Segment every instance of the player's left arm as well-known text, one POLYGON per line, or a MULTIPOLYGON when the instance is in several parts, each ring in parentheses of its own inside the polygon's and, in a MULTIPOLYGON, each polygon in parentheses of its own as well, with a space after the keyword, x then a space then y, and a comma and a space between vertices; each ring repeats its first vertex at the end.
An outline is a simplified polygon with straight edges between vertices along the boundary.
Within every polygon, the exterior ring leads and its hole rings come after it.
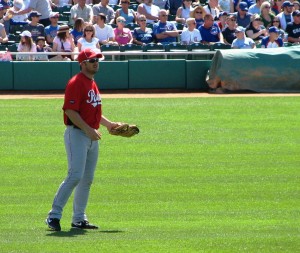
POLYGON ((109 132, 111 131, 111 129, 116 127, 120 125, 119 123, 113 122, 109 120, 109 119, 102 115, 100 122, 100 124, 106 127, 109 132))

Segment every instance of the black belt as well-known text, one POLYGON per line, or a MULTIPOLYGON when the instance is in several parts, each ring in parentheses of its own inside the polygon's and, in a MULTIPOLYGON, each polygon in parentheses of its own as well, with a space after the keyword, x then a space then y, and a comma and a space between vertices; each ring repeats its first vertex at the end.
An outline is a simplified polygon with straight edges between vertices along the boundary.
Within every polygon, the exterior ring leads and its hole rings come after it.
POLYGON ((75 125, 69 125, 67 126, 72 126, 76 129, 81 129, 75 125))

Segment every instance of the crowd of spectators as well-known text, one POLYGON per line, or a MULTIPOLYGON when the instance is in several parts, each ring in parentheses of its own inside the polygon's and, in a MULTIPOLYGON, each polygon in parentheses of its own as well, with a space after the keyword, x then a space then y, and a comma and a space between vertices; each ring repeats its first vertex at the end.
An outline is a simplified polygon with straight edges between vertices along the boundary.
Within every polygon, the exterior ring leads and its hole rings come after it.
MULTIPOLYGON (((271 48, 284 46, 284 42, 289 43, 300 43, 300 19, 299 2, 291 0, 237 0, 210 0, 206 2, 194 0, 70 0, 0 0, 0 43, 4 44, 9 42, 10 35, 16 35, 14 27, 22 26, 22 31, 18 31, 19 38, 17 52, 79 52, 86 48, 92 48, 101 51, 101 45, 113 45, 118 46, 130 44, 144 45, 150 43, 159 43, 165 45, 171 43, 180 43, 186 45, 195 43, 208 44, 220 43, 229 45, 233 48, 271 48), (59 20, 63 16, 68 16, 69 20, 65 24, 59 20), (69 11, 63 13, 58 10, 67 6, 69 11)), ((62 60, 74 60, 74 54, 61 56, 62 60)))

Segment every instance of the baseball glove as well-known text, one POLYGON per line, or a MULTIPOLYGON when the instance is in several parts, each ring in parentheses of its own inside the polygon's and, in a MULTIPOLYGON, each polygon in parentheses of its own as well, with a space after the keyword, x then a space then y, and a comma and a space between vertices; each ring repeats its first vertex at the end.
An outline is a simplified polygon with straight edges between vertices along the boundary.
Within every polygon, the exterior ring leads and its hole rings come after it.
POLYGON ((121 123, 121 125, 116 127, 112 129, 111 128, 110 134, 118 136, 127 137, 131 137, 139 133, 139 128, 135 125, 130 125, 127 123, 121 123))

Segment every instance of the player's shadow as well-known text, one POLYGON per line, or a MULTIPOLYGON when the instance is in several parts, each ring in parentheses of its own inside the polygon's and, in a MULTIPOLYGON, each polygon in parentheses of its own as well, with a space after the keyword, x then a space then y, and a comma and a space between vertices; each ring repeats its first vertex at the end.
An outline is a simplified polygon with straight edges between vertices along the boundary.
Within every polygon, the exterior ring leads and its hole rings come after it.
POLYGON ((51 231, 49 230, 50 233, 46 234, 46 236, 55 237, 74 237, 86 234, 87 232, 87 231, 83 229, 72 228, 68 231, 51 231))
MULTIPOLYGON (((46 236, 55 237, 74 237, 84 235, 89 231, 82 229, 71 228, 69 231, 51 231, 49 230, 50 233, 46 234, 46 236)), ((97 232, 102 233, 112 233, 110 234, 118 233, 122 233, 125 231, 117 230, 100 230, 97 232)))

